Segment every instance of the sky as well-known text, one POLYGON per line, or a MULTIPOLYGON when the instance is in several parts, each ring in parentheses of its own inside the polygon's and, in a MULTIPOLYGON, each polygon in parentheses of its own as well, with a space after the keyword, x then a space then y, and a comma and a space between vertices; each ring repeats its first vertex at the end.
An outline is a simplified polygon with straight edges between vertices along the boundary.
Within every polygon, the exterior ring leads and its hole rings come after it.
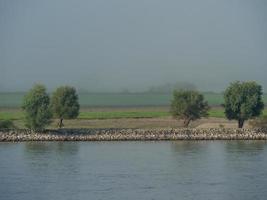
POLYGON ((95 92, 114 92, 126 89, 133 91, 142 91, 151 86, 177 82, 189 82, 195 84, 200 91, 222 91, 231 82, 237 80, 245 81, 254 80, 267 89, 267 0, 133 0, 22 0, 0 0, 0 91, 26 91, 35 83, 43 83, 51 90, 61 85, 71 85, 84 90, 95 92))

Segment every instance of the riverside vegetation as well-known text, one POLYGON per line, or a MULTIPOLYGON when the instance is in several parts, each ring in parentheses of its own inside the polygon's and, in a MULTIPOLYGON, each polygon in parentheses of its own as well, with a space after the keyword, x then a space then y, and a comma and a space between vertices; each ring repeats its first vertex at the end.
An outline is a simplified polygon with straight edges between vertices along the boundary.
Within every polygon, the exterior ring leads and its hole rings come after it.
MULTIPOLYGON (((187 114, 184 112, 180 112, 182 115, 179 114, 179 109, 182 110, 181 106, 178 110, 178 114, 174 115, 173 108, 171 105, 171 113, 166 110, 159 110, 152 107, 151 110, 147 111, 140 109, 136 111, 120 111, 84 112, 84 110, 79 113, 78 95, 73 87, 75 95, 75 101, 74 110, 76 114, 71 118, 86 119, 93 119, 124 118, 144 118, 163 117, 167 117, 171 115, 171 114, 177 118, 181 118, 187 114)), ((245 120, 253 118, 253 119, 261 114, 264 106, 258 107, 260 106, 252 107, 255 103, 259 102, 259 104, 263 105, 262 101, 262 97, 261 86, 260 86, 254 82, 236 82, 235 84, 244 86, 245 89, 249 85, 250 87, 254 86, 258 88, 258 93, 255 93, 253 89, 248 92, 241 95, 239 98, 244 100, 238 102, 232 101, 233 107, 237 109, 230 112, 239 112, 239 116, 244 116, 244 107, 248 108, 245 112, 246 116, 241 119, 245 120), (256 108, 259 108, 257 112, 253 114, 256 108), (252 106, 246 106, 251 104, 252 106)), ((217 108, 208 110, 208 106, 206 101, 204 99, 203 95, 195 91, 186 91, 188 94, 192 94, 197 93, 201 103, 204 110, 201 111, 201 107, 192 104, 182 104, 186 107, 182 108, 187 112, 190 111, 191 113, 196 114, 199 112, 198 116, 195 118, 191 117, 189 121, 197 119, 209 115, 209 117, 224 117, 226 113, 226 106, 230 105, 228 100, 226 94, 224 97, 226 102, 228 102, 225 106, 225 113, 223 109, 217 108)), ((26 113, 16 112, 0 112, 0 119, 23 119, 26 113)), ((48 117, 47 123, 43 126, 47 126, 51 121, 52 113, 54 117, 59 117, 62 123, 63 118, 56 114, 55 109, 51 109, 53 108, 52 100, 48 109, 45 109, 45 111, 50 112, 50 115, 43 115, 48 117)), ((57 105, 59 105, 63 108, 71 108, 70 104, 66 105, 63 101, 58 101, 57 105)), ((172 104, 173 106, 175 100, 175 95, 185 91, 176 91, 174 94, 172 104)), ((42 116, 39 112, 32 112, 37 113, 37 117, 42 116)), ((36 127, 32 127, 32 129, 36 129, 36 127)), ((183 102, 188 102, 188 99, 183 102)), ((39 127, 40 129, 45 128, 43 127, 39 127)), ((233 85, 232 83, 228 89, 233 85)), ((66 88, 65 86, 60 88, 66 88)), ((33 120, 37 120, 34 117, 33 120)), ((60 123, 57 124, 60 126, 60 123)), ((65 97, 62 99, 66 99, 65 97)), ((247 91, 247 89, 244 90, 247 91)))
POLYGON ((181 90, 179 91, 174 91, 173 95, 173 99, 171 105, 171 112, 173 116, 179 119, 183 119, 183 123, 185 127, 188 127, 189 123, 194 120, 200 119, 202 117, 207 117, 209 108, 208 103, 209 102, 205 101, 203 95, 196 91, 189 91, 191 90, 185 91, 181 90))

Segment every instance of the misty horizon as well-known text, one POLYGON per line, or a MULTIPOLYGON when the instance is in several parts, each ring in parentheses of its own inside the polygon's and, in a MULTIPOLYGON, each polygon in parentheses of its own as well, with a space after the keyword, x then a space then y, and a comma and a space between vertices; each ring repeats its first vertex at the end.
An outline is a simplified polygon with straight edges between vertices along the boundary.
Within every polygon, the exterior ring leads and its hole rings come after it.
POLYGON ((71 85, 80 90, 91 92, 119 92, 128 90, 132 92, 143 92, 154 86, 160 86, 168 83, 185 82, 194 84, 201 91, 208 91, 221 92, 232 82, 237 80, 244 81, 253 80, 262 85, 266 92, 267 84, 266 74, 267 68, 267 11, 267 2, 263 0, 253 1, 244 0, 230 1, 207 0, 203 1, 184 0, 176 1, 139 0, 135 1, 111 0, 112 1, 80 0, 75 1, 51 0, 44 1, 36 0, 15 1, 1 0, 0 5, 0 91, 5 92, 25 91, 31 88, 34 83, 43 83, 50 91, 61 85, 71 85))

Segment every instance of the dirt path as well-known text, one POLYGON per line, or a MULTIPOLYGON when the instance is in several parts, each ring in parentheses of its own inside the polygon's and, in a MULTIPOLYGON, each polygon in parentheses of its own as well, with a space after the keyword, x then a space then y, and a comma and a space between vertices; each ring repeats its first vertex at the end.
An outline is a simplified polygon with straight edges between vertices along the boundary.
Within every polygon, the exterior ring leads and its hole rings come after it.
MULTIPOLYGON (((179 121, 174 119, 170 117, 166 117, 162 118, 156 118, 134 119, 116 119, 94 120, 65 120, 65 128, 168 128, 173 128, 182 127, 182 121, 179 121)), ((207 128, 217 128, 221 127, 230 128, 236 128, 238 123, 234 121, 230 121, 222 118, 204 118, 206 119, 197 120, 190 124, 190 127, 207 128)), ((247 123, 244 127, 248 127, 247 123)), ((55 122, 52 126, 52 127, 55 126, 55 122)))

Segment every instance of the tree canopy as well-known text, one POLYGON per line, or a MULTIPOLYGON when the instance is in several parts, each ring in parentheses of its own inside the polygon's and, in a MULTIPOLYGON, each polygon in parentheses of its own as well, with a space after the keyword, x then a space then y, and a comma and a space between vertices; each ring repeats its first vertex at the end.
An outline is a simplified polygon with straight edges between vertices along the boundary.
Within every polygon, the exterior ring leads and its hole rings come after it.
POLYGON ((40 130, 41 130, 51 122, 51 119, 52 115, 49 108, 49 95, 47 94, 45 86, 38 84, 36 84, 24 97, 22 107, 23 111, 24 109, 25 117, 25 126, 31 129, 40 130))
POLYGON ((51 105, 51 106, 54 116, 60 119, 58 126, 61 128, 63 125, 63 119, 72 119, 77 118, 77 117, 79 114, 79 108, 80 108, 78 100, 78 96, 74 87, 64 86, 57 88, 55 92, 52 94, 51 105))
POLYGON ((183 119, 184 121, 184 126, 187 127, 191 121, 204 117, 208 116, 208 111, 209 107, 207 101, 204 100, 204 96, 197 91, 191 90, 181 90, 177 91, 174 91, 173 95, 173 99, 171 103, 171 112, 173 116, 179 119, 183 119))
POLYGON ((242 82, 236 81, 238 82, 231 83, 229 87, 225 91, 224 95, 225 105, 224 103, 226 117, 230 120, 238 120, 238 127, 241 128, 243 127, 245 121, 254 117, 259 116, 264 108, 264 104, 262 98, 262 87, 255 82, 254 81, 246 82, 242 82))

